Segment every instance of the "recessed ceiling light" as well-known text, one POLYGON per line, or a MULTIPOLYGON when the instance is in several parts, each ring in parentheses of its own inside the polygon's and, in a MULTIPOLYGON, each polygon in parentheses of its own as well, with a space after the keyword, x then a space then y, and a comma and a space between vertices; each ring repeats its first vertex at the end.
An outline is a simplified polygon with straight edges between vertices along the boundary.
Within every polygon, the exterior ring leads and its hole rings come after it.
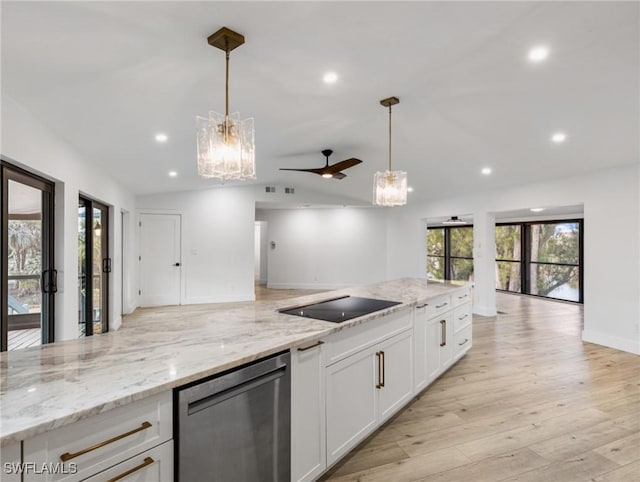
POLYGON ((168 173, 169 177, 177 177, 178 173, 175 171, 169 171, 168 173))
POLYGON ((158 133, 157 135, 156 133, 155 140, 158 142, 164 143, 165 142, 168 140, 168 136, 166 134, 162 133, 158 133))
POLYGON ((411 186, 407 187, 407 191, 409 192, 413 192, 414 188, 413 190, 413 187, 409 187, 411 186))
POLYGON ((566 139, 567 137, 565 133, 563 132, 557 132, 553 134, 551 138, 552 142, 557 143, 555 144, 563 143, 566 139))
POLYGON ((483 175, 487 175, 491 174, 492 170, 492 169, 488 167, 483 167, 485 168, 482 168, 481 172, 483 175))
POLYGON ((544 211, 544 208, 530 208, 530 211, 533 212, 540 212, 544 211))
POLYGON ((528 60, 533 63, 541 62, 547 59, 549 54, 549 49, 545 46, 536 46, 531 49, 528 54, 528 60))
POLYGON ((326 83, 331 84, 336 82, 338 78, 337 74, 334 72, 326 72, 323 77, 323 81, 326 83))

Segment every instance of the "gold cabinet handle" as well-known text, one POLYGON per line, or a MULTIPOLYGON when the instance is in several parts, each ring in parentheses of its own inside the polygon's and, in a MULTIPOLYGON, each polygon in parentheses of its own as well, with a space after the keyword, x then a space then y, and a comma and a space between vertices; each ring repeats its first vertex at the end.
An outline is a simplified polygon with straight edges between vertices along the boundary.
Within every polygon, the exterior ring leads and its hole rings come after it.
POLYGON ((446 320, 442 320, 440 321, 441 329, 441 338, 440 347, 444 347, 446 344, 446 320))
POLYGON ((151 422, 145 421, 137 428, 130 431, 94 445, 74 453, 65 453, 60 456, 60 461, 65 462, 82 455, 100 448, 146 429, 152 426, 151 422))
POLYGON ((465 294, 461 296, 458 296, 458 299, 463 299, 467 297, 468 295, 469 294, 465 294))
POLYGON ((460 346, 462 346, 468 342, 469 340, 467 337, 464 341, 458 344, 460 346))
POLYGON ((457 318, 460 320, 462 320, 468 317, 468 314, 465 314, 464 316, 457 318))
POLYGON ((139 470, 143 469, 145 467, 154 463, 154 459, 150 457, 145 457, 144 461, 140 464, 127 471, 124 472, 112 478, 107 480, 106 482, 116 482, 139 470))
POLYGON ((443 307, 449 304, 446 302, 444 302, 444 303, 440 305, 436 305, 435 308, 438 309, 443 307))
POLYGON ((416 309, 421 309, 426 307, 427 306, 429 305, 426 303, 424 304, 423 304, 416 306, 416 309))
POLYGON ((376 386, 377 390, 384 387, 384 380, 383 376, 384 368, 384 352, 381 351, 376 353, 378 368, 378 380, 376 386))
POLYGON ((322 341, 318 341, 318 342, 314 344, 307 347, 296 349, 300 352, 304 352, 308 350, 312 349, 325 343, 322 341))

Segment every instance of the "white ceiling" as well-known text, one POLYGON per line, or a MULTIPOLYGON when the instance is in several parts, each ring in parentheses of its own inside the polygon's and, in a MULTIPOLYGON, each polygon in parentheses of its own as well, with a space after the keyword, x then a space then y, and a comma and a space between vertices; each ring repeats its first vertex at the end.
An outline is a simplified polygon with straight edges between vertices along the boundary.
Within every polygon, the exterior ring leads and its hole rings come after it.
POLYGON ((463 190, 480 191, 639 162, 640 102, 639 4, 635 2, 131 2, 2 2, 2 89, 93 162, 100 164, 137 194, 203 188, 218 182, 198 178, 195 172, 195 116, 224 108, 224 53, 207 45, 206 37, 224 25, 245 34, 246 44, 231 53, 231 109, 255 118, 258 184, 276 183, 370 202, 373 173, 387 167, 387 113, 378 100, 394 95, 402 101, 393 109, 394 168, 408 171, 412 202, 435 198, 463 190), (338 182, 310 174, 278 171, 279 167, 317 167, 323 164, 322 148, 333 148, 332 162, 356 156, 365 162, 347 171, 348 177, 338 182), (548 61, 533 66, 525 58, 530 47, 543 43, 551 49, 548 61), (548 137, 559 129, 569 134, 567 143, 553 146, 548 137), (321 75, 330 69, 338 73, 339 82, 325 86, 321 75), (166 144, 155 143, 154 135, 162 131, 170 137, 166 144), (484 165, 494 169, 489 177, 479 174, 484 165), (166 175, 172 168, 180 174, 173 180, 166 175))

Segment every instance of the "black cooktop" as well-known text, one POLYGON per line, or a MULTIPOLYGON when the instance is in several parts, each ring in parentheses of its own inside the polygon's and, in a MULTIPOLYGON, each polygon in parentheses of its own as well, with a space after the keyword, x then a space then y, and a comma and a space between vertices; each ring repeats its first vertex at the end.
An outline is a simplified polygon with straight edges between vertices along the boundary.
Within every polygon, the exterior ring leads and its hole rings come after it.
POLYGON ((400 304, 400 302, 391 301, 348 296, 331 299, 319 303, 280 310, 278 312, 304 317, 339 323, 393 306, 400 304))

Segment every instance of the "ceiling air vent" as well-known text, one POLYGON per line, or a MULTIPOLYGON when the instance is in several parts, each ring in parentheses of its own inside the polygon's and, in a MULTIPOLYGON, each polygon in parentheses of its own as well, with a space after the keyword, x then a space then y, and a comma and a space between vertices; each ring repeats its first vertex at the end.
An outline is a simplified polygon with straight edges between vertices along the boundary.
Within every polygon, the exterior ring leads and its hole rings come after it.
POLYGON ((266 186, 265 188, 265 192, 270 193, 275 193, 276 191, 276 190, 275 186, 266 186))
POLYGON ((285 194, 295 194, 295 189, 292 187, 285 187, 285 194))

